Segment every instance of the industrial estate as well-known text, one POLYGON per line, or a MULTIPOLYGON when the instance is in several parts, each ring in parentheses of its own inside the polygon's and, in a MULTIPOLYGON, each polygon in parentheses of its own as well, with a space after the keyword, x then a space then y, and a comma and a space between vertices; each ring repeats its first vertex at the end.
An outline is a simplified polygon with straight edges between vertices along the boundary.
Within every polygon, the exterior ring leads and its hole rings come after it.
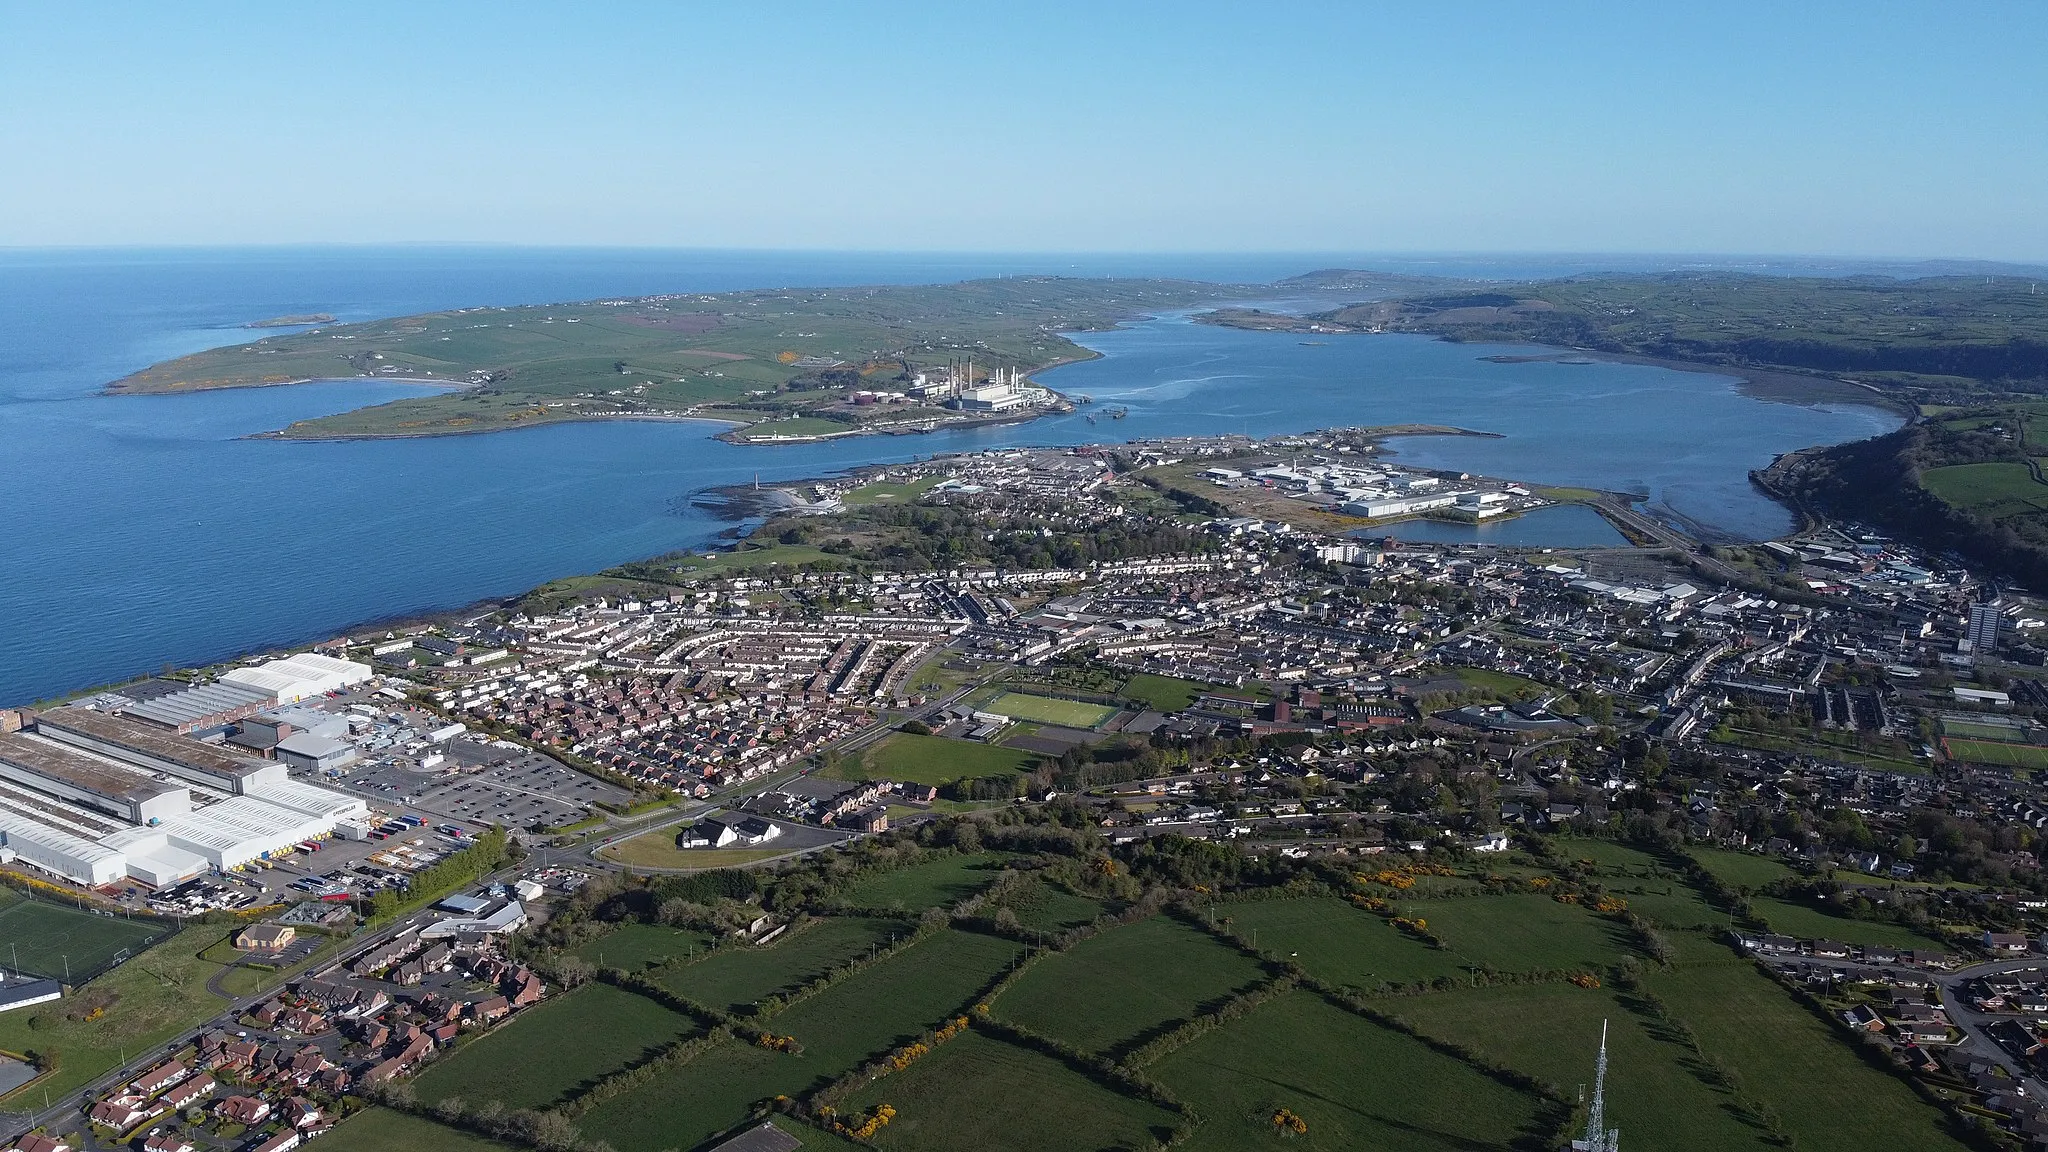
MULTIPOLYGON (((1253 1148, 1586 1149, 1988 1149, 2048 1148, 2047 608, 2032 593, 2028 529, 2001 534, 1963 501, 1933 520, 1891 503, 1862 518, 1837 482, 1881 460, 1796 454, 1754 479, 1800 511, 1798 530, 1766 543, 1705 542, 1645 512, 1639 496, 1414 466, 1387 451, 1391 436, 1484 434, 1426 425, 1117 440, 1118 410, 1039 387, 1029 373, 1080 353, 1060 333, 1144 310, 1256 297, 1226 285, 1024 278, 936 288, 737 293, 456 312, 271 335, 133 374, 117 392, 236 387, 353 373, 461 387, 280 430, 287 437, 435 435, 603 417, 716 417, 761 443, 1085 411, 1101 444, 962 452, 696 496, 737 522, 732 546, 646 559, 468 609, 0 710, 0 1125, 11 1152, 285 1152, 290 1149, 648 1150, 1253 1148), (1565 510, 1599 521, 1603 546, 1492 545, 1477 527, 1565 510), (1403 541, 1416 519, 1465 526, 1462 543, 1403 541)), ((1299 317, 1226 309, 1209 322, 1327 334, 1568 324, 1612 354, 1650 352, 1594 280, 1479 294, 1337 271, 1301 278, 1303 290, 1407 295, 1299 317)), ((1982 377, 1887 372, 1872 388, 1948 457, 1898 483, 1940 493, 1967 452, 2028 453, 2031 407, 1998 394, 1982 377)), ((1729 278, 1643 292, 1644 309, 1698 308, 1710 287, 1726 332, 1789 305, 1778 289, 1729 278)), ((2009 290, 1955 283, 1904 303, 1955 328, 1954 301, 2009 290)))

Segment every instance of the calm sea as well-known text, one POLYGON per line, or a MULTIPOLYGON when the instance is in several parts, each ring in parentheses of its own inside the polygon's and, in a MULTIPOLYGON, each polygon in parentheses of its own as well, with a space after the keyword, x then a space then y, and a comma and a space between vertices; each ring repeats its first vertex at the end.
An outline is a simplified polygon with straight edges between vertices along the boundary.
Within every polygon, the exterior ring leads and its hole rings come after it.
MULTIPOLYGON (((360 621, 463 604, 630 559, 709 544, 726 526, 691 506, 691 494, 725 483, 803 478, 867 462, 969 448, 1235 431, 1259 435, 1346 424, 1429 421, 1507 433, 1504 439, 1437 438, 1400 440, 1399 455, 1420 464, 1650 493, 1653 505, 1735 537, 1782 532, 1786 514, 1750 489, 1745 474, 1787 448, 1872 436, 1897 420, 1865 406, 1804 407, 1745 398, 1725 378, 1623 365, 1496 364, 1479 359, 1503 349, 1400 337, 1353 337, 1309 345, 1287 335, 1230 332, 1167 317, 1084 338, 1104 358, 1048 373, 1050 384, 1129 408, 1129 419, 1091 424, 1080 414, 1009 429, 745 449, 711 441, 707 425, 619 422, 435 440, 316 444, 242 440, 247 434, 412 393, 402 384, 340 382, 173 397, 106 398, 94 394, 108 381, 165 357, 253 338, 248 321, 319 311, 353 320, 465 305, 558 302, 612 295, 826 284, 932 282, 999 274, 1164 275, 1257 282, 1362 257, 1039 257, 404 248, 290 250, 0 253, 0 704, 23 702, 160 669, 323 637, 360 621)), ((1459 274, 1509 277, 1589 270, 1589 262, 1457 257, 1459 274)), ((1418 272, 1449 270, 1445 261, 1376 258, 1371 265, 1418 272)))

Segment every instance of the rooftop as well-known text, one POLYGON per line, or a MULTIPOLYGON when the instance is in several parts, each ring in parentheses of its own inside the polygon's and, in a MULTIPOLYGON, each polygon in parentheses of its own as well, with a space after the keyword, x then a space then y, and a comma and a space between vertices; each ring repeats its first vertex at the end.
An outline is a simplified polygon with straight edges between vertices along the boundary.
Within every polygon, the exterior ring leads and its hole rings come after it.
POLYGON ((125 771, 60 745, 15 734, 0 734, 0 761, 35 774, 61 782, 97 796, 125 802, 146 800, 185 789, 183 785, 159 781, 135 772, 125 771))
POLYGON ((267 770, 272 765, 232 755, 195 740, 170 733, 153 726, 111 714, 74 706, 67 706, 38 714, 37 723, 129 749, 204 772, 236 779, 267 770))

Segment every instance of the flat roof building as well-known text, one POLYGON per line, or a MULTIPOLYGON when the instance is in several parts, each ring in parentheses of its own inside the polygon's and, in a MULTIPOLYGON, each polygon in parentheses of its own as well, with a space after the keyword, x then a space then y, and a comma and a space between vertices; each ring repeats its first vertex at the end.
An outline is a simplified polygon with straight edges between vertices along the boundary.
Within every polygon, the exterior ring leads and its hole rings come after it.
POLYGON ((137 702, 119 709, 120 714, 150 722, 180 733, 241 719, 270 706, 271 697, 259 690, 236 684, 223 682, 193 686, 137 702))
POLYGON ((0 734, 0 778, 138 824, 173 817, 191 810, 189 789, 107 764, 63 744, 17 734, 0 734))
POLYGON ((242 796, 254 783, 286 778, 285 765, 244 758, 143 722, 78 706, 68 706, 37 714, 37 733, 154 772, 162 772, 208 787, 242 796))
POLYGON ((54 829, 5 809, 0 809, 0 861, 13 860, 82 885, 96 887, 116 882, 127 874, 125 857, 121 852, 54 829))

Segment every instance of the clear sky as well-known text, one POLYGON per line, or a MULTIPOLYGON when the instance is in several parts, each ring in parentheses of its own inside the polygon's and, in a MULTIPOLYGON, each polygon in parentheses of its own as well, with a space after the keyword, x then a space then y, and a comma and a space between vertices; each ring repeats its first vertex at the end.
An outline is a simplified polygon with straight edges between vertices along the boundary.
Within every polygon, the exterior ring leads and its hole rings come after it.
POLYGON ((1445 3, 803 2, 248 4, 0 0, 0 245, 468 241, 557 244, 994 251, 1452 251, 1782 253, 2048 260, 2048 3, 1445 3))

